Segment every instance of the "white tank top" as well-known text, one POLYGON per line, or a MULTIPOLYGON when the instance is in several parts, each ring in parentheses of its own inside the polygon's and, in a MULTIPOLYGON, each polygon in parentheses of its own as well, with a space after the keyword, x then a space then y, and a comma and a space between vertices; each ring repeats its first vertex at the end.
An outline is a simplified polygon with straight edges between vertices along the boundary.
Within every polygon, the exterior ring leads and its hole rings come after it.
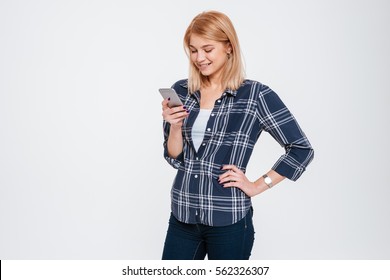
POLYGON ((212 111, 212 109, 200 109, 200 111, 193 125, 192 130, 192 138, 195 149, 198 150, 203 140, 208 120, 212 111))

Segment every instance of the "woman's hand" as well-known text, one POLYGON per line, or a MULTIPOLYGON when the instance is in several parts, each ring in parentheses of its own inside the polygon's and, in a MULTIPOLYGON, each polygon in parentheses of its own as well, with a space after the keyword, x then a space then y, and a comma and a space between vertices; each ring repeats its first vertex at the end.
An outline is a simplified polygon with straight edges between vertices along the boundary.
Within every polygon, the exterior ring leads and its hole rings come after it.
POLYGON ((230 187, 236 187, 240 189, 247 195, 250 197, 252 197, 260 193, 265 190, 259 189, 254 182, 249 181, 244 172, 239 169, 234 165, 224 165, 221 170, 226 170, 228 171, 219 176, 219 183, 223 185, 223 187, 227 188, 230 187))
POLYGON ((170 124, 169 134, 167 142, 167 147, 168 155, 173 158, 177 158, 183 151, 183 143, 182 128, 183 120, 187 117, 189 113, 185 106, 180 106, 169 108, 168 105, 169 99, 165 99, 162 103, 162 111, 163 109, 162 115, 165 121, 170 124))
POLYGON ((185 106, 180 106, 169 108, 168 105, 169 99, 166 99, 162 101, 162 113, 163 119, 169 123, 170 123, 171 127, 174 128, 181 128, 184 119, 188 116, 189 112, 186 108, 185 106))

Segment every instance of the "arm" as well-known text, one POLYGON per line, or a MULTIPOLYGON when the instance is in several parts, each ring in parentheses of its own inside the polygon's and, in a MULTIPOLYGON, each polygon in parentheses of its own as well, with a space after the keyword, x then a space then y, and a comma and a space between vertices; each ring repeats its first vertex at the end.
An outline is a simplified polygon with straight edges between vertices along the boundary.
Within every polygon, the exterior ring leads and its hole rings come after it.
POLYGON ((166 159, 172 159, 173 161, 179 157, 183 150, 183 146, 182 127, 183 121, 189 114, 185 107, 186 106, 181 106, 170 108, 168 106, 168 98, 162 102, 162 114, 164 121, 164 147, 165 151, 164 151, 166 159))
POLYGON ((314 151, 310 143, 294 117, 289 110, 275 92, 268 87, 263 85, 258 100, 258 118, 264 129, 266 131, 285 149, 285 152, 277 161, 271 169, 293 181, 295 181, 300 177, 314 157, 314 151))
MULTIPOLYGON (((271 179, 274 186, 286 178, 294 181, 299 178, 313 158, 314 152, 308 140, 299 126, 295 119, 287 108, 275 93, 265 85, 259 95, 258 104, 258 118, 265 131, 269 132, 278 143, 285 148, 285 154, 281 156, 272 168, 267 174, 271 179)), ((226 165, 221 169, 229 171, 220 176, 220 182, 225 187, 238 187, 249 196, 253 196, 261 193, 269 188, 262 177, 253 182, 249 181, 243 172, 234 165, 226 165)))
MULTIPOLYGON (((228 171, 223 174, 219 176, 219 182, 225 187, 237 187, 239 188, 250 197, 257 195, 269 189, 268 185, 264 182, 264 178, 262 176, 254 182, 249 181, 245 174, 239 169, 234 165, 226 165, 221 169, 228 171)), ((271 170, 265 174, 270 177, 272 181, 273 187, 287 177, 278 174, 275 170, 271 170)))
POLYGON ((167 142, 167 150, 168 156, 176 159, 181 153, 183 150, 183 142, 182 131, 181 127, 173 126, 171 124, 169 134, 167 142))

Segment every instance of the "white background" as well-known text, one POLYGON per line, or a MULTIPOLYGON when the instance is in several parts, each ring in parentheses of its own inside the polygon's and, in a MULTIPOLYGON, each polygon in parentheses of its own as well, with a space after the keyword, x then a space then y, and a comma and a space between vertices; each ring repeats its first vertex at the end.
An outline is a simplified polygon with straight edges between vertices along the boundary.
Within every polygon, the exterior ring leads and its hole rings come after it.
MULTIPOLYGON (((390 2, 377 0, 267 1, 157 1, 92 1, 82 0, 54 1, 0 0, 0 259, 160 259, 170 208, 170 188, 175 172, 162 157, 162 135, 161 98, 156 89, 169 86, 179 79, 187 77, 188 63, 182 44, 183 33, 193 17, 204 10, 216 9, 225 13, 232 19, 239 36, 249 78, 260 81, 275 90, 294 114, 315 148, 315 159, 301 179, 294 183, 286 181, 254 199, 256 239, 251 259, 390 259, 389 188, 388 149, 389 91, 387 86, 390 70, 390 2)), ((284 150, 265 133, 260 138, 248 167, 247 174, 253 181, 270 168, 284 150)))

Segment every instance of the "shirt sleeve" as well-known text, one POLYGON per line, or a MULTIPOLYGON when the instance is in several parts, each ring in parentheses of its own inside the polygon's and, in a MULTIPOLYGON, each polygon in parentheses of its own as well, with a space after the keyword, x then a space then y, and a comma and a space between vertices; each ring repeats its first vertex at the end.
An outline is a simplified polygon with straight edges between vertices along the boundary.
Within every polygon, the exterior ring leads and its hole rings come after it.
POLYGON ((179 154, 178 157, 174 158, 170 157, 168 153, 167 143, 169 134, 170 126, 169 122, 163 121, 164 143, 163 141, 164 153, 164 157, 169 164, 176 169, 177 169, 183 164, 184 158, 184 153, 179 154))
POLYGON ((271 134, 271 135, 281 146, 285 148, 285 154, 281 156, 272 168, 274 170, 281 175, 285 176, 291 180, 295 181, 300 177, 314 157, 314 151, 307 138, 294 117, 275 92, 267 86, 263 85, 259 94, 258 105, 258 112, 260 121, 263 126, 264 130, 271 134))

